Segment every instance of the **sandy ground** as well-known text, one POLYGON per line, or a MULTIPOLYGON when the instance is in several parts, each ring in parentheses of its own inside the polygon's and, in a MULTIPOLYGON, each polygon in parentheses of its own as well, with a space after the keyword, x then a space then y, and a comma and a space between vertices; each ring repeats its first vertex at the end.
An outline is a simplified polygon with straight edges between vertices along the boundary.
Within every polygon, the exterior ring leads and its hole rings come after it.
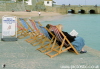
POLYGON ((31 12, 0 12, 0 19, 2 19, 2 16, 6 15, 9 16, 16 16, 18 18, 31 18, 41 21, 48 21, 51 20, 49 21, 57 19, 62 18, 62 14, 54 12, 41 12, 41 14, 40 18, 37 11, 33 11, 31 12))

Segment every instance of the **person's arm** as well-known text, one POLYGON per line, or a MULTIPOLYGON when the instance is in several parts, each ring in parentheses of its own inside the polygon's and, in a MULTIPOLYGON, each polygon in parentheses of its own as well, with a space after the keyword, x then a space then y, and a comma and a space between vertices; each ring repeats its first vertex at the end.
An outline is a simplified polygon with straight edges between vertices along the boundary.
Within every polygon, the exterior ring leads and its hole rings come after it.
POLYGON ((62 31, 65 36, 67 37, 70 42, 75 41, 73 40, 77 37, 76 36, 72 36, 66 32, 62 31))

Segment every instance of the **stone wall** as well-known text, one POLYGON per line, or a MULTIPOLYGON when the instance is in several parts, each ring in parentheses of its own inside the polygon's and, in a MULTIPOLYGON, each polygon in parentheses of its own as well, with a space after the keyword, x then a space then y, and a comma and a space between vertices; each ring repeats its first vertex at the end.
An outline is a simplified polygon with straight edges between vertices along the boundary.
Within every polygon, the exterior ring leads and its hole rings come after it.
POLYGON ((84 10, 85 11, 84 14, 89 14, 92 9, 94 12, 94 14, 100 14, 100 7, 98 6, 99 7, 91 6, 85 6, 81 7, 77 6, 69 6, 71 7, 67 6, 63 7, 59 6, 60 7, 46 7, 46 11, 51 12, 56 12, 64 14, 67 14, 69 10, 74 10, 76 12, 73 14, 78 14, 79 12, 79 10, 84 10))
POLYGON ((27 5, 25 2, 25 4, 19 3, 0 3, 0 11, 19 11, 32 10, 33 7, 31 5, 27 5))
POLYGON ((66 13, 66 9, 65 8, 55 7, 46 7, 46 11, 49 12, 53 12, 62 13, 66 13))

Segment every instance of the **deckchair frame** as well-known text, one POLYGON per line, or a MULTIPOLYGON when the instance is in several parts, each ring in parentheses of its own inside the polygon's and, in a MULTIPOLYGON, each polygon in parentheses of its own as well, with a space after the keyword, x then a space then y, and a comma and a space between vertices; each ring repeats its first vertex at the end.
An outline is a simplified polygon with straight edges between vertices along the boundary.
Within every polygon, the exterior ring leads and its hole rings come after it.
POLYGON ((45 27, 40 26, 40 27, 42 31, 45 36, 45 38, 41 41, 43 41, 41 45, 37 50, 39 50, 41 52, 46 52, 50 50, 51 48, 51 46, 55 37, 53 33, 48 29, 45 27), (48 32, 51 34, 52 38, 49 36, 48 32), (50 43, 47 43, 48 42, 50 43))
POLYGON ((59 30, 59 28, 57 26, 53 26, 51 25, 53 31, 53 30, 56 37, 52 46, 51 50, 49 52, 45 53, 46 55, 50 56, 51 58, 54 57, 64 52, 63 52, 72 48, 76 54, 79 54, 78 52, 71 43, 63 33, 62 31, 59 30), (60 45, 59 46, 55 48, 55 43, 56 43, 56 40, 59 40, 61 42, 61 45, 60 45), (52 55, 49 53, 56 52, 56 54, 52 55), (64 50, 63 48, 65 44, 66 48, 64 50), (67 42, 67 43, 64 42, 67 42), (67 47, 66 44, 67 44, 67 47), (67 44, 68 43, 68 44, 67 44))
MULTIPOLYGON (((36 36, 35 38, 36 34, 34 31, 34 29, 32 29, 30 25, 22 18, 19 18, 21 24, 23 24, 24 28, 26 28, 26 30, 29 35, 33 40, 34 38, 34 42, 36 40, 36 36), (26 26, 27 26, 28 27, 26 27, 26 26)), ((29 37, 28 39, 25 40, 30 43, 31 42, 29 37)))
POLYGON ((17 35, 18 38, 23 38, 27 36, 28 36, 28 35, 27 31, 24 27, 19 21, 20 20, 17 20, 18 24, 17 22, 17 28, 18 28, 17 33, 18 37, 17 35))
MULTIPOLYGON (((43 34, 42 36, 40 30, 38 29, 34 20, 29 19, 30 23, 31 23, 33 28, 34 28, 35 32, 34 30, 35 34, 35 42, 33 38, 34 37, 30 37, 30 45, 31 43, 34 47, 35 46, 41 43, 43 38, 44 38, 43 34)), ((40 24, 39 25, 40 27, 40 24)))

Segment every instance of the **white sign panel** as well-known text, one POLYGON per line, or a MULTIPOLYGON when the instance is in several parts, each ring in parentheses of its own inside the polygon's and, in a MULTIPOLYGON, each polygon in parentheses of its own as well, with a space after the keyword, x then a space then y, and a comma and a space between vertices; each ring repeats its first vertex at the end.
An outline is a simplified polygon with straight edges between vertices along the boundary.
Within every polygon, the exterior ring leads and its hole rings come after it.
POLYGON ((16 24, 17 20, 16 22, 16 17, 3 17, 2 20, 2 35, 5 36, 11 36, 15 35, 16 31, 16 24))

